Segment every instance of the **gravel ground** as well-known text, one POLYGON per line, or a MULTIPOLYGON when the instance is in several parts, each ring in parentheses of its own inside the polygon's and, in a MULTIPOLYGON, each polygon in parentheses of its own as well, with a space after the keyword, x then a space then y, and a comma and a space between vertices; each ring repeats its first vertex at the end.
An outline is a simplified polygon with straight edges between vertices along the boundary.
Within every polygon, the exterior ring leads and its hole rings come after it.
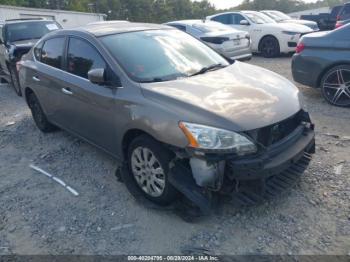
MULTIPOLYGON (((20 98, 6 85, 0 85, 0 254, 99 254, 103 255, 118 254, 179 254, 192 252, 196 253, 229 254, 327 254, 350 255, 350 121, 349 109, 330 106, 323 99, 319 91, 300 86, 317 128, 317 153, 301 181, 293 188, 280 197, 257 207, 239 208, 225 204, 220 214, 202 218, 195 223, 187 223, 172 212, 149 209, 137 203, 126 190, 125 186, 117 181, 114 175, 117 163, 107 155, 84 142, 62 131, 47 135, 43 134, 35 127, 25 102, 20 98), (28 164, 34 164, 62 179, 79 192, 79 196, 75 197, 61 186, 44 176, 30 169, 28 164)), ((290 66, 290 57, 266 60, 255 56, 250 63, 265 67, 291 79, 290 66)))

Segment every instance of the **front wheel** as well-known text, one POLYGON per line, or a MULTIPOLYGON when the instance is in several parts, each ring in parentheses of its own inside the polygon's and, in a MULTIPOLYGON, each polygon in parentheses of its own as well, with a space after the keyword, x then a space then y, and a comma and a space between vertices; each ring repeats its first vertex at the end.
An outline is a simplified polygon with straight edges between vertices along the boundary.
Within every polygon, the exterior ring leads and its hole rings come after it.
POLYGON ((350 107, 350 65, 340 65, 338 66, 334 67, 327 71, 321 81, 321 87, 322 93, 327 102, 333 105, 343 107, 350 107))
POLYGON ((165 205, 169 204, 175 200, 177 196, 177 191, 169 182, 168 178, 169 166, 171 159, 171 154, 158 142, 145 134, 134 139, 129 146, 128 155, 129 172, 133 177, 132 181, 134 181, 137 187, 146 198, 158 204, 165 205))
POLYGON ((259 45, 259 50, 265 58, 271 58, 276 57, 280 55, 280 48, 278 40, 275 37, 271 36, 265 36, 261 41, 259 45))
POLYGON ((15 68, 14 67, 10 67, 9 69, 11 78, 12 85, 15 91, 18 96, 22 96, 21 90, 19 82, 18 75, 15 68))

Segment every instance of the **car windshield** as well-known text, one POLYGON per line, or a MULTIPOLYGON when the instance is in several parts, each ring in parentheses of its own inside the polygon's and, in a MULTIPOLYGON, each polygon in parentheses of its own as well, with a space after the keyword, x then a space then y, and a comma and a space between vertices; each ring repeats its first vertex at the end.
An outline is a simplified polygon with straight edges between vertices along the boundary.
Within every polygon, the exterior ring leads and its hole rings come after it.
POLYGON ((193 27, 197 29, 198 29, 204 33, 206 33, 218 31, 225 31, 232 30, 232 28, 223 24, 215 22, 204 22, 206 23, 201 23, 193 24, 193 27))
POLYGON ((281 12, 277 11, 266 11, 266 12, 273 20, 278 21, 282 21, 292 19, 289 16, 281 12))
POLYGON ((198 73, 205 68, 212 68, 215 64, 218 68, 230 65, 227 61, 217 53, 207 46, 189 35, 178 30, 173 30, 154 30, 124 33, 105 36, 101 37, 101 41, 107 48, 132 79, 138 82, 156 82, 173 80, 182 77, 187 77, 198 73))
POLYGON ((275 23, 277 22, 275 21, 266 15, 262 14, 263 13, 253 12, 246 12, 248 13, 244 13, 253 23, 258 24, 275 23))
POLYGON ((13 42, 25 40, 35 39, 39 39, 46 34, 51 31, 59 29, 58 25, 55 22, 51 21, 38 21, 34 22, 28 22, 8 24, 6 28, 6 38, 7 42, 13 42))

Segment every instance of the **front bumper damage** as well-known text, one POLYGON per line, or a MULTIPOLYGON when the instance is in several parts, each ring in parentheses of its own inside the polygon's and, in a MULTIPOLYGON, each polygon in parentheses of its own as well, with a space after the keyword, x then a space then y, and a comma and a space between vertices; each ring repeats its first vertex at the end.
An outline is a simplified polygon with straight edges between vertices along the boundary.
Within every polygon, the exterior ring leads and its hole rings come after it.
POLYGON ((279 194, 296 183, 308 166, 312 158, 312 154, 315 153, 315 138, 314 127, 309 118, 306 112, 307 122, 302 122, 289 135, 265 148, 258 153, 252 156, 241 157, 230 155, 210 155, 196 156, 192 155, 188 164, 180 160, 173 163, 169 175, 169 180, 176 188, 196 205, 200 208, 203 213, 210 213, 213 208, 213 195, 226 195, 232 197, 240 204, 249 205, 256 204, 279 194))

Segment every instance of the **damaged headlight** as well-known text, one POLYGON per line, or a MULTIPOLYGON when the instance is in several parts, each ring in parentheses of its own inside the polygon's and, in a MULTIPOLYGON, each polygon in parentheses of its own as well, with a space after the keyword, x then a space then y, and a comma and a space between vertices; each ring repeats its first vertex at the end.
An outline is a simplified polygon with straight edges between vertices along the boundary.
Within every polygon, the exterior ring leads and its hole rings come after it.
POLYGON ((195 148, 209 150, 228 150, 238 154, 243 155, 253 153, 257 151, 256 145, 246 137, 238 133, 226 130, 192 123, 180 122, 179 126, 182 130, 187 138, 189 142, 189 146, 195 148))

